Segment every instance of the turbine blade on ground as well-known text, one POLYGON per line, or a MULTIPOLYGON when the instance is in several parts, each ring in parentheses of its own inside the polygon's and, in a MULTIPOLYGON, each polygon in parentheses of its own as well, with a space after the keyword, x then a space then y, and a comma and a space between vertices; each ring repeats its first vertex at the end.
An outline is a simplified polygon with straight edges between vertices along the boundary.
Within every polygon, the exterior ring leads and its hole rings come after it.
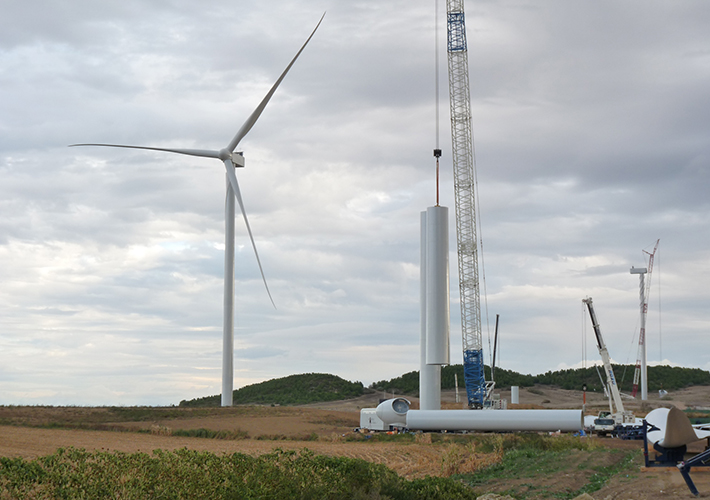
POLYGON ((227 148, 232 153, 243 138, 251 129, 258 119, 271 98, 284 78, 313 36, 320 25, 325 15, 325 12, 311 34, 283 72, 257 107, 244 123, 227 147, 227 148))
POLYGON ((68 147, 96 146, 101 147, 106 147, 123 148, 145 150, 168 152, 193 156, 219 159, 219 151, 195 149, 183 149, 163 148, 138 146, 111 144, 89 143, 84 144, 73 144, 68 147))
POLYGON ((675 407, 671 407, 668 413, 666 423, 665 436, 661 445, 665 447, 672 448, 679 447, 701 439, 694 430, 687 415, 682 411, 675 407))
POLYGON ((228 159, 223 161, 226 168, 229 181, 235 194, 236 199, 238 203, 245 222, 249 237, 251 241, 261 275, 268 295, 275 309, 276 307, 268 286, 263 270, 250 226, 244 206, 236 175, 234 166, 231 161, 228 159))

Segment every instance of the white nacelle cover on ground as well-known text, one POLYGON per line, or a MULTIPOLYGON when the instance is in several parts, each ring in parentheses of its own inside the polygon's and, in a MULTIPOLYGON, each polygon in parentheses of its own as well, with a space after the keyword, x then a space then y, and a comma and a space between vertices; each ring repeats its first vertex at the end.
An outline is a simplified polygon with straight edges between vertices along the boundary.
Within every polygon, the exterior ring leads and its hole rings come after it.
POLYGON ((575 432, 583 429, 583 416, 581 410, 428 410, 409 410, 407 414, 407 428, 414 430, 438 431, 442 430, 455 431, 481 431, 486 432, 527 431, 550 432, 560 431, 565 432, 575 432))
POLYGON ((381 402, 376 409, 377 416, 386 424, 398 427, 406 427, 406 415, 411 403, 406 398, 394 398, 381 402))
POLYGON ((364 429, 375 430, 380 431, 389 430, 389 425, 385 423, 378 417, 376 412, 376 408, 361 408, 360 423, 360 428, 364 429))

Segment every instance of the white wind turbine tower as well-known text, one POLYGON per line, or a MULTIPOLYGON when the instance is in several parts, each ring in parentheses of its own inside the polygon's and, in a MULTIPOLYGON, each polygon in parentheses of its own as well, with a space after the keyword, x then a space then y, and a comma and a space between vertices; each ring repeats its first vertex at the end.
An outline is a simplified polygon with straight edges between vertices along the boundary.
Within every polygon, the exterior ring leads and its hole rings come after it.
POLYGON ((226 147, 218 151, 195 149, 172 149, 153 147, 94 143, 74 144, 70 146, 95 146, 125 148, 168 152, 186 155, 218 159, 222 161, 226 169, 225 236, 224 312, 223 327, 223 350, 221 406, 232 406, 233 400, 234 286, 235 224, 235 196, 239 205, 256 258, 263 281, 272 304, 275 304, 268 288, 242 199, 236 175, 235 168, 245 166, 243 154, 234 150, 251 129, 258 119, 269 101, 284 78, 313 36, 323 20, 324 14, 308 38, 263 99, 241 127, 226 147))

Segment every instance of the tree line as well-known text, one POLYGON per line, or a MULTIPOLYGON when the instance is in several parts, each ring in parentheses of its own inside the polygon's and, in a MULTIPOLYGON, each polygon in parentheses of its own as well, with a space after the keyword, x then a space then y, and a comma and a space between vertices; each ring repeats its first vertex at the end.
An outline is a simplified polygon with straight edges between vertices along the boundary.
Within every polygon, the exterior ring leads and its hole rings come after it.
MULTIPOLYGON (((419 392, 419 371, 412 371, 392 379, 373 383, 366 389, 361 382, 351 382, 335 375, 318 373, 312 373, 293 375, 243 387, 234 391, 234 404, 283 405, 294 405, 350 399, 359 397, 369 390, 416 396, 419 392)), ((576 369, 550 371, 537 375, 523 374, 502 368, 495 368, 494 378, 497 389, 505 389, 511 386, 530 387, 538 384, 558 387, 571 390, 581 390, 585 384, 588 391, 603 391, 600 377, 607 380, 602 367, 588 367, 576 369)), ((710 372, 701 369, 664 366, 648 366, 648 391, 663 389, 670 391, 686 387, 710 385, 710 372)), ((442 389, 454 389, 457 377, 459 389, 464 390, 463 365, 442 366, 441 375, 442 389)), ((634 365, 612 365, 620 390, 631 393, 633 384, 634 365)), ((220 394, 179 402, 182 407, 216 407, 220 405, 220 394)), ((491 380, 490 366, 485 366, 485 380, 491 380)))
MULTIPOLYGON (((503 389, 513 386, 528 387, 538 384, 558 387, 571 390, 581 390, 585 384, 588 391, 602 391, 602 380, 607 381, 603 367, 593 367, 552 371, 537 375, 523 374, 501 368, 494 369, 496 388, 503 389)), ((701 369, 665 366, 649 366, 648 371, 648 391, 667 390, 676 390, 691 386, 710 385, 710 372, 701 369)), ((417 395, 419 390, 419 371, 412 371, 390 380, 384 380, 370 384, 369 389, 400 394, 417 395)), ((441 375, 442 389, 454 389, 457 376, 459 388, 464 389, 463 365, 442 366, 441 375)), ((632 391, 635 365, 617 365, 612 365, 619 389, 627 393, 632 391)), ((485 366, 485 380, 491 380, 490 366, 485 366)))

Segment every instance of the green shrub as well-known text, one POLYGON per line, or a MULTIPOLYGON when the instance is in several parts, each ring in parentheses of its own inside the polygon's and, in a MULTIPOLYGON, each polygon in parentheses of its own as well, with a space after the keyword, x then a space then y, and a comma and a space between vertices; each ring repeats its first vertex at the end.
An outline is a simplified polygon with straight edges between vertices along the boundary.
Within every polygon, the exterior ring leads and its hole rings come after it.
POLYGON ((182 499, 266 498, 273 499, 376 499, 380 498, 405 499, 475 499, 471 489, 451 479, 435 478, 407 481, 385 466, 358 459, 321 456, 306 450, 300 452, 279 450, 256 458, 243 454, 221 455, 184 449, 172 452, 156 450, 152 453, 88 452, 82 449, 58 449, 54 454, 34 460, 0 458, 0 491, 3 498, 67 499, 83 498, 100 499, 107 498, 138 499, 149 498, 182 499))
POLYGON ((181 429, 172 430, 171 435, 175 436, 205 438, 227 440, 235 440, 248 439, 249 436, 248 432, 237 429, 233 431, 225 430, 221 430, 217 431, 203 428, 197 429, 189 429, 185 430, 181 429))

